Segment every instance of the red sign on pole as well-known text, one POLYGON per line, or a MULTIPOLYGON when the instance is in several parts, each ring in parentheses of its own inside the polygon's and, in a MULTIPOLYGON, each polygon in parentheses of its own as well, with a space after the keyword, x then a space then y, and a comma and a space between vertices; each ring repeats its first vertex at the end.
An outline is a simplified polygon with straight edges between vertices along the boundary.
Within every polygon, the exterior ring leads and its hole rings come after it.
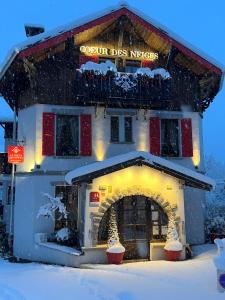
POLYGON ((8 146, 8 163, 15 164, 19 164, 24 162, 24 147, 22 146, 8 146))
POLYGON ((90 192, 90 203, 98 203, 100 199, 99 192, 90 192))

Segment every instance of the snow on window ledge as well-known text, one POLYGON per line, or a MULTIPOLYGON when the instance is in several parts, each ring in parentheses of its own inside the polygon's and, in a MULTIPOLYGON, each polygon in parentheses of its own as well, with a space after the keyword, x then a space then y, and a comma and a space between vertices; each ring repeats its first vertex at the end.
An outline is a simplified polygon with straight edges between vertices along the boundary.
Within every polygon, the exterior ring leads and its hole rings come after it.
POLYGON ((55 250, 61 252, 69 254, 76 256, 79 256, 83 254, 83 252, 77 249, 70 247, 66 246, 62 246, 58 244, 51 242, 40 242, 35 244, 38 246, 44 247, 46 248, 55 250))

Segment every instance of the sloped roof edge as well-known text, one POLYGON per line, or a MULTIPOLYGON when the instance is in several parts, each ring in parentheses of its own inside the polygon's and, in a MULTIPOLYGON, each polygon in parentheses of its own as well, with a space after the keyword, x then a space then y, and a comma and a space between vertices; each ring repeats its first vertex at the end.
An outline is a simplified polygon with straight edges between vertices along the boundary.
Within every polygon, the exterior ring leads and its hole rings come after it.
MULTIPOLYGON (((163 37, 168 39, 172 42, 176 43, 182 47, 182 46, 188 51, 192 52, 194 56, 196 56, 212 66, 217 73, 221 75, 224 73, 225 67, 221 64, 178 36, 167 28, 159 23, 153 19, 147 16, 137 9, 127 5, 128 4, 123 4, 108 8, 100 12, 82 18, 76 21, 63 26, 58 27, 53 30, 45 32, 36 36, 30 37, 25 41, 19 44, 15 45, 9 53, 6 58, 3 62, 0 68, 0 79, 1 79, 16 56, 23 51, 29 48, 37 47, 41 44, 46 43, 46 45, 55 38, 58 42, 65 39, 71 35, 73 30, 78 29, 78 28, 94 21, 108 15, 118 13, 120 10, 121 14, 126 11, 131 13, 142 19, 150 25, 154 27, 163 37)), ((221 81, 221 87, 222 85, 222 79, 221 81)))
POLYGON ((122 165, 123 163, 125 168, 139 163, 148 165, 148 166, 164 172, 174 177, 185 180, 186 184, 194 187, 198 187, 202 189, 209 190, 213 189, 215 186, 215 181, 208 177, 197 172, 162 158, 143 151, 133 151, 128 153, 115 156, 104 160, 105 161, 96 162, 77 168, 67 173, 65 177, 66 182, 70 184, 74 182, 82 181, 87 177, 94 178, 102 176, 116 171, 122 169, 122 165), (110 169, 108 173, 103 170, 110 169), (119 167, 115 169, 112 168, 115 166, 119 167))

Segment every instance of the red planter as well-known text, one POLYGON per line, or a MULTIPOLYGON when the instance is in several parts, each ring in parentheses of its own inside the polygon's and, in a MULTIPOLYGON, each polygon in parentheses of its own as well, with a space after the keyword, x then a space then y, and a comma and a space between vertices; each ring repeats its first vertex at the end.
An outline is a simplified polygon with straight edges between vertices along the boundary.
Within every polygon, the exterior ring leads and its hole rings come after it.
POLYGON ((165 250, 164 248, 164 251, 166 258, 167 261, 179 261, 181 256, 182 250, 178 251, 165 250))
POLYGON ((124 252, 120 253, 114 253, 106 252, 107 254, 108 264, 122 264, 124 255, 124 252))

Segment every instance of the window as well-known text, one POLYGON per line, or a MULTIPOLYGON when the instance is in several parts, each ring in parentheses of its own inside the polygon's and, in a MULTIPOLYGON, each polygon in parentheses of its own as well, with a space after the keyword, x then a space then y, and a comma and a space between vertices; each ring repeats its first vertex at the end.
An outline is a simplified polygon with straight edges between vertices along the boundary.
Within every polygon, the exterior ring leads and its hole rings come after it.
POLYGON ((62 228, 67 227, 72 231, 73 231, 77 230, 78 214, 78 191, 77 186, 55 186, 55 196, 59 196, 62 197, 62 202, 63 202, 68 213, 67 218, 60 218, 60 216, 56 211, 55 222, 55 229, 58 230, 62 228))
POLYGON ((111 142, 119 142, 119 117, 112 116, 111 119, 111 142))
POLYGON ((56 118, 56 156, 77 156, 79 153, 79 120, 78 116, 66 115, 57 115, 56 118))
POLYGON ((177 119, 162 119, 161 122, 161 154, 162 156, 173 157, 178 157, 180 154, 180 149, 179 145, 180 141, 179 134, 180 130, 179 129, 179 123, 177 119))
POLYGON ((128 73, 134 73, 138 70, 137 69, 141 67, 141 63, 140 61, 128 60, 126 62, 125 72, 128 73))
POLYGON ((111 142, 114 143, 131 143, 133 140, 132 118, 133 117, 127 116, 111 116, 111 142))

